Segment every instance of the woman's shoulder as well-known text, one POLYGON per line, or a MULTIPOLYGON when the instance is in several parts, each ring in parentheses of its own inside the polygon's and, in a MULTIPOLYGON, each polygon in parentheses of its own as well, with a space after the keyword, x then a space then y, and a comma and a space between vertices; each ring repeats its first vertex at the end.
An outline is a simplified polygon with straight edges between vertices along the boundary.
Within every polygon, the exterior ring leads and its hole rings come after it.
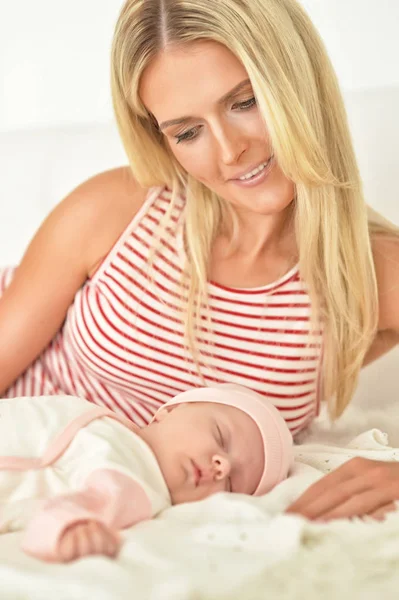
POLYGON ((80 203, 83 210, 88 212, 97 225, 101 222, 108 230, 113 226, 118 228, 127 224, 134 216, 143 204, 148 193, 148 189, 141 187, 134 178, 129 167, 125 166, 102 172, 92 177, 77 187, 70 196, 80 203))
POLYGON ((83 234, 90 238, 90 244, 87 244, 87 253, 86 260, 88 276, 94 272, 99 264, 109 252, 117 240, 138 212, 145 201, 149 190, 141 187, 134 178, 129 167, 123 166, 97 174, 81 184, 60 204, 59 209, 73 215, 75 223, 79 223, 83 234))

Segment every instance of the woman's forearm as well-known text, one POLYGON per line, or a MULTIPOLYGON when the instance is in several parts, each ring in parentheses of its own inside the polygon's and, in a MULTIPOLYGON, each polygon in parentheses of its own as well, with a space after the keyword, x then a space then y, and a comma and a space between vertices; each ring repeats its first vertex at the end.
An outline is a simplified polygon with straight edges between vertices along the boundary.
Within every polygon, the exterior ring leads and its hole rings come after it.
POLYGON ((365 357, 363 364, 364 367, 373 362, 388 352, 396 346, 399 345, 399 332, 391 330, 384 330, 378 332, 365 357))

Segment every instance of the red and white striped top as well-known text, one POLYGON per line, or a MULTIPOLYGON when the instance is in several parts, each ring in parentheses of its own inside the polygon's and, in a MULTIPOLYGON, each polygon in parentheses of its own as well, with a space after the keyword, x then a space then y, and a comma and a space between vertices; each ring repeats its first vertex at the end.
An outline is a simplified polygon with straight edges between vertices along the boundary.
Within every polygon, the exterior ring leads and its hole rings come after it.
MULTIPOLYGON (((143 206, 94 275, 77 293, 62 328, 52 342, 32 365, 5 393, 5 397, 47 394, 68 394, 82 396, 95 403, 109 408, 141 425, 146 424, 161 405, 179 392, 202 385, 191 357, 185 349, 183 327, 180 317, 179 288, 184 255, 182 228, 182 214, 185 199, 180 199, 172 215, 171 225, 161 237, 159 251, 153 266, 149 270, 149 257, 158 223, 170 203, 171 193, 164 188, 151 188, 143 206)), ((231 288, 212 283, 208 283, 213 335, 199 341, 204 358, 202 371, 206 384, 232 382, 247 386, 268 397, 281 411, 293 434, 304 428, 318 412, 322 335, 321 331, 309 341, 310 301, 306 288, 299 276, 298 266, 293 268, 275 283, 252 289, 231 288)), ((3 271, 3 285, 12 277, 11 271, 3 271)))

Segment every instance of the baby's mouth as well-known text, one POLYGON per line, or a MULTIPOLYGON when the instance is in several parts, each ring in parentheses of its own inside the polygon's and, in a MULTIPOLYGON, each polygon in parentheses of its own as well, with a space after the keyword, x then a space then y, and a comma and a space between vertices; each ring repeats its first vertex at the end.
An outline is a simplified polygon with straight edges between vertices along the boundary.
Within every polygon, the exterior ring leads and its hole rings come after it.
POLYGON ((193 468, 194 477, 194 481, 195 487, 198 487, 202 474, 202 473, 200 469, 196 463, 192 460, 191 460, 193 468))

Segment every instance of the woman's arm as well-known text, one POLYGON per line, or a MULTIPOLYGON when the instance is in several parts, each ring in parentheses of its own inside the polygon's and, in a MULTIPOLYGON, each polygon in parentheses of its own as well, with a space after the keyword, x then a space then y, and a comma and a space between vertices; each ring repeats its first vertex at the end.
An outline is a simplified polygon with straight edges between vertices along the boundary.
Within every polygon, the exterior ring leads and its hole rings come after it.
POLYGON ((378 331, 378 332, 375 338, 366 355, 363 363, 363 367, 373 362, 388 352, 399 344, 399 331, 389 330, 390 329, 386 330, 378 331))
POLYGON ((378 235, 373 242, 373 250, 378 288, 379 304, 379 317, 378 332, 374 341, 370 347, 365 357, 364 366, 372 362, 399 344, 399 240, 390 240, 378 235))
MULTIPOLYGON (((386 513, 396 509, 399 498, 399 463, 376 461, 358 457, 352 459, 315 483, 291 505, 286 512, 299 514, 307 518, 327 520, 367 515, 377 519, 385 518, 386 513)), ((379 328, 378 333, 366 356, 364 364, 368 364, 399 343, 399 241, 393 241, 379 237, 374 240, 373 246, 379 297, 379 328)))
POLYGON ((77 291, 111 249, 113 245, 143 203, 146 193, 134 180, 128 168, 124 167, 97 175, 78 187, 56 207, 43 223, 30 244, 16 272, 13 280, 0 299, 0 396, 33 361, 49 343, 61 326, 77 291))

